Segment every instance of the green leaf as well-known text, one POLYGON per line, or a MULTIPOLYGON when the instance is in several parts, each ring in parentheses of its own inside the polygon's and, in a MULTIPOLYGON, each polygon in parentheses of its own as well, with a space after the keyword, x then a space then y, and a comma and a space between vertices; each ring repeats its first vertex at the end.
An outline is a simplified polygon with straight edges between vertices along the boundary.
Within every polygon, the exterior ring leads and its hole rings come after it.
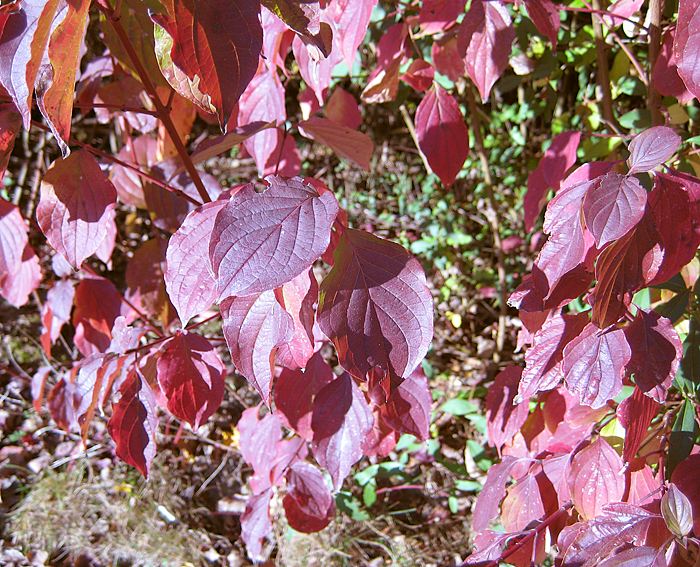
POLYGON ((465 492, 471 492, 475 493, 480 491, 482 488, 482 484, 476 481, 468 480, 455 480, 455 488, 460 491, 465 492))
POLYGON ((377 489, 376 482, 373 478, 372 481, 368 482, 364 487, 363 492, 363 501, 366 507, 370 507, 377 501, 376 487, 377 489))
POLYGON ((686 399, 683 404, 675 420, 670 437, 669 452, 666 471, 667 479, 670 479, 671 475, 677 464, 684 460, 690 453, 693 447, 695 439, 698 433, 698 426, 695 417, 695 410, 694 405, 691 400, 686 399))
POLYGON ((473 403, 463 399, 457 398, 446 401, 441 407, 441 411, 457 416, 463 416, 475 413, 478 411, 478 407, 473 403))
POLYGON ((700 323, 694 318, 689 321, 689 332, 683 344, 683 356, 676 379, 676 386, 681 390, 688 394, 697 396, 698 391, 700 391, 700 323))
POLYGON ((335 498, 337 508, 350 517, 355 521, 366 521, 370 519, 370 516, 368 512, 362 509, 360 502, 347 492, 339 492, 335 498))
POLYGON ((458 510, 458 501, 456 497, 452 495, 448 497, 448 506, 452 514, 457 514, 458 510))

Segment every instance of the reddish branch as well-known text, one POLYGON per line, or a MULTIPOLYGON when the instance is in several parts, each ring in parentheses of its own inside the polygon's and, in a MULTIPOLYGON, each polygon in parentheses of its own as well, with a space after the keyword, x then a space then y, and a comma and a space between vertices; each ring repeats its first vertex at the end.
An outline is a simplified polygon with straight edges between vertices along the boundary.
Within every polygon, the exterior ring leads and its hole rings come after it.
POLYGON ((113 10, 103 3, 97 3, 119 38, 147 93, 155 106, 157 115, 164 125, 185 168, 192 180, 200 197, 204 203, 212 201, 196 168, 179 135, 177 128, 171 118, 169 109, 161 102, 156 89, 147 72, 140 60, 120 20, 120 16, 113 10))
MULTIPOLYGON (((177 195, 198 207, 201 203, 183 191, 171 186, 162 180, 142 170, 133 164, 124 161, 110 154, 81 141, 71 138, 68 145, 76 145, 81 147, 98 157, 131 170, 147 181, 159 187, 177 195)), ((32 121, 32 126, 47 132, 51 132, 48 126, 36 121, 32 121)))

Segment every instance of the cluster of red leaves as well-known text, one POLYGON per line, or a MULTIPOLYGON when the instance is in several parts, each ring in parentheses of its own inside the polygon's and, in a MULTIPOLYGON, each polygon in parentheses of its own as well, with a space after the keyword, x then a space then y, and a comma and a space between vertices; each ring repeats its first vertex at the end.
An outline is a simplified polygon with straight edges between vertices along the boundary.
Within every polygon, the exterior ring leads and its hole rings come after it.
MULTIPOLYGON (((64 158, 53 163, 42 179, 35 221, 55 253, 42 312, 42 344, 49 359, 65 324, 73 324, 75 346, 82 356, 68 368, 41 368, 31 385, 38 410, 44 398, 57 425, 87 437, 94 413, 106 409, 117 456, 147 475, 156 450, 160 414, 165 412, 197 429, 212 416, 223 401, 227 369, 214 342, 195 331, 219 307, 225 341, 236 369, 261 396, 261 406, 247 410, 238 424, 242 457, 252 467, 251 497, 240 521, 251 558, 262 559, 264 538, 272 531, 269 507, 273 493, 281 488, 287 521, 298 531, 322 530, 335 514, 334 494, 357 461, 365 455, 387 455, 403 432, 427 439, 431 398, 420 364, 432 340, 433 303, 421 265, 402 247, 350 226, 333 193, 317 179, 297 177, 301 164, 294 139, 282 127, 287 119, 281 75, 289 75, 286 58, 291 51, 308 88, 300 96, 305 115, 297 125, 299 133, 328 147, 368 170, 374 144, 358 129, 362 117, 353 96, 339 88, 328 97, 332 70, 341 60, 352 64, 376 1, 290 2, 167 0, 152 14, 138 2, 96 3, 101 14, 100 31, 109 51, 94 60, 76 77, 91 1, 21 0, 0 8, 0 78, 7 101, 1 109, 4 166, 21 123, 30 128, 32 95, 60 145, 64 158), (117 207, 146 208, 159 232, 140 244, 127 264, 125 292, 90 268, 88 260, 95 257, 109 267, 117 236, 117 207), (125 145, 115 158, 87 147, 71 151, 70 125, 76 93, 79 104, 94 109, 99 121, 118 120, 125 145), (254 159, 263 182, 223 190, 214 178, 196 169, 196 165, 239 144, 254 159), (189 153, 183 143, 198 115, 219 122, 224 135, 200 142, 189 153), (332 343, 342 368, 334 372, 320 352, 332 343)), ((15 205, 0 199, 0 282, 3 296, 15 306, 24 305, 43 279, 40 262, 28 242, 28 225, 15 205)))
MULTIPOLYGON (((677 133, 664 125, 644 131, 630 142, 626 173, 619 173, 622 163, 588 163, 564 178, 574 161, 579 134, 567 133, 557 137, 531 176, 528 188, 531 204, 540 201, 549 187, 557 192, 547 206, 542 230, 549 236, 534 263, 532 271, 509 300, 522 311, 521 345, 527 345, 524 369, 512 365, 497 376, 487 398, 488 441, 497 448, 503 460, 491 469, 474 511, 477 551, 466 563, 475 565, 507 556, 509 564, 526 565, 544 558, 548 541, 557 541, 563 565, 620 564, 650 565, 683 564, 684 540, 693 530, 693 508, 698 509, 697 491, 690 488, 696 480, 697 454, 665 472, 663 450, 648 432, 666 397, 682 358, 682 344, 670 320, 652 311, 634 307, 631 300, 638 290, 667 280, 692 260, 700 243, 700 180, 671 170, 665 173, 654 171, 673 156, 681 142, 677 133), (601 423, 616 418, 625 430, 621 456, 601 434, 601 423), (583 294, 591 310, 568 314, 561 309, 583 294), (633 393, 618 404, 614 403, 625 383, 633 385, 633 393), (505 533, 489 530, 489 524, 499 515, 505 533), (651 175, 653 187, 647 193, 638 175, 651 175), (536 398, 535 410, 530 412, 530 398, 536 398), (673 483, 666 489, 664 474, 673 483)), ((533 224, 533 208, 525 211, 533 224)), ((650 429, 660 431, 658 423, 650 429)))

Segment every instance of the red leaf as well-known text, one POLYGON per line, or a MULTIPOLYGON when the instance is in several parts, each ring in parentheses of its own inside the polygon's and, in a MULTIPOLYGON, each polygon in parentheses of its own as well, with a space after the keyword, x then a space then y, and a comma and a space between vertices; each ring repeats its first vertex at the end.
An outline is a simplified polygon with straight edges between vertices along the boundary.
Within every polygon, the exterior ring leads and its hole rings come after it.
POLYGON ((269 509, 272 495, 272 490, 267 490, 264 492, 250 497, 246 505, 245 511, 241 516, 241 536, 246 545, 247 554, 252 561, 261 562, 265 560, 266 556, 262 548, 264 540, 272 533, 272 526, 269 509))
POLYGON ((338 204, 333 194, 327 190, 320 192, 315 185, 306 182, 301 178, 284 179, 277 177, 269 177, 270 186, 264 193, 257 193, 250 183, 233 195, 216 217, 209 248, 213 271, 216 277, 219 299, 254 294, 273 289, 287 282, 310 268, 312 264, 326 249, 330 241, 330 230, 338 210, 338 204))
POLYGON ((311 268, 276 290, 276 295, 279 303, 292 317, 294 326, 292 339, 280 346, 277 355, 279 364, 291 369, 304 368, 314 352, 314 337, 313 332, 315 311, 314 307, 318 301, 319 291, 318 282, 311 268))
MULTIPOLYGON (((326 22, 320 22, 320 8, 319 3, 312 0, 262 0, 262 4, 276 15, 308 45, 318 49, 318 57, 327 56, 331 49, 331 33, 326 22)), ((263 30, 267 33, 280 33, 279 29, 269 29, 263 30)), ((284 67, 283 61, 281 67, 284 67)))
POLYGON ((359 47, 365 38, 373 9, 377 5, 377 0, 334 0, 327 9, 334 21, 338 39, 336 45, 343 57, 348 69, 352 69, 359 47))
POLYGON ((684 538, 693 530, 693 516, 691 503, 687 497, 672 483, 670 483, 667 491, 664 495, 661 502, 661 511, 669 531, 678 538, 684 538))
POLYGON ((193 163, 197 164, 208 160, 227 151, 260 132, 273 127, 273 123, 258 121, 246 124, 234 129, 229 129, 226 134, 212 138, 207 138, 197 145, 191 156, 193 163))
POLYGON ((411 434, 421 440, 428 439, 431 420, 431 412, 432 398, 427 378, 420 365, 392 391, 387 402, 384 418, 387 424, 397 432, 411 434))
POLYGON ((556 308, 576 297, 588 288, 591 278, 587 276, 584 263, 593 246, 593 239, 582 225, 581 205, 583 198, 596 181, 585 181, 562 189, 548 204, 543 226, 544 231, 550 235, 535 261, 530 279, 524 281, 510 297, 508 302, 513 306, 530 311, 539 311, 549 308, 556 308))
POLYGON ((617 173, 611 172, 600 178, 600 182, 594 185, 587 191, 583 204, 583 214, 587 228, 595 238, 596 245, 600 249, 610 242, 623 236, 627 233, 642 219, 647 201, 647 193, 636 178, 624 176, 617 173))
POLYGON ((515 400, 522 372, 522 368, 518 366, 508 366, 497 375, 493 383, 489 388, 486 398, 487 441, 500 452, 503 445, 511 441, 514 436, 526 421, 529 411, 529 401, 526 400, 516 404, 515 400))
POLYGON ((156 237, 140 244, 128 262, 125 275, 127 287, 126 298, 142 312, 162 321, 165 327, 174 319, 174 311, 167 294, 163 277, 166 252, 166 240, 156 237))
POLYGON ((618 394, 621 388, 625 367, 631 356, 631 350, 622 329, 601 330, 590 322, 578 337, 569 342, 564 349, 563 366, 564 377, 569 391, 577 395, 582 403, 595 409, 605 406, 607 402, 618 394))
POLYGON ((305 441, 297 437, 289 439, 282 439, 281 420, 277 414, 268 413, 259 419, 259 406, 244 411, 236 426, 240 434, 239 445, 241 453, 245 461, 253 467, 254 475, 249 478, 249 483, 254 494, 259 494, 278 484, 282 479, 287 469, 292 463, 307 456, 307 450, 305 441))
POLYGON ((488 469, 487 477, 482 490, 479 494, 473 509, 472 524, 473 530, 479 532, 486 529, 490 523, 498 514, 500 504, 506 494, 506 485, 511 477, 511 473, 515 465, 523 461, 509 456, 505 456, 500 463, 494 464, 488 469))
POLYGON ((631 357, 627 366, 628 373, 633 373, 637 386, 643 393, 661 403, 666 399, 666 393, 676 375, 683 353, 682 343, 670 320, 657 314, 653 311, 647 311, 639 309, 633 321, 625 329, 626 338, 631 350, 631 357))
POLYGON ((31 387, 32 403, 34 408, 37 413, 41 412, 44 399, 46 383, 49 375, 52 369, 48 366, 41 366, 32 377, 31 382, 31 387))
POLYGON ((276 349, 281 345, 291 339, 294 326, 293 319, 276 300, 274 292, 268 291, 257 295, 230 298, 221 303, 221 310, 224 321, 223 331, 233 362, 238 370, 258 392, 266 404, 270 403, 271 386, 276 349))
POLYGON ((567 172, 576 161, 576 153, 580 140, 581 132, 565 132, 556 136, 539 162, 537 167, 528 178, 528 188, 524 198, 525 226, 527 231, 531 231, 538 216, 544 204, 544 200, 548 189, 558 190, 561 182, 567 172))
POLYGON ((374 145, 370 137, 363 133, 332 121, 325 118, 314 116, 298 124, 301 133, 306 137, 328 146, 341 157, 350 160, 366 170, 370 171, 370 162, 374 149, 374 145))
POLYGON ((169 240, 166 256, 165 284, 167 292, 178 313, 182 327, 186 326, 190 319, 210 307, 217 298, 216 285, 209 259, 209 238, 212 233, 217 214, 226 205, 226 201, 220 200, 205 204, 189 213, 180 227, 169 240))
POLYGON ((654 187, 649 196, 649 207, 659 238, 659 242, 663 257, 656 271, 649 271, 646 275, 648 285, 655 285, 666 281, 679 272, 681 268, 690 262, 695 255, 700 243, 700 186, 695 179, 677 172, 669 174, 656 173, 654 187))
POLYGON ((356 100, 352 94, 340 87, 336 87, 323 110, 326 117, 330 120, 351 129, 356 130, 362 124, 362 116, 356 100))
POLYGON ((3 178, 13 150, 16 136, 22 125, 21 116, 17 111, 13 104, 0 104, 0 180, 3 178))
POLYGON ((67 280, 59 280, 54 285, 47 293, 46 301, 43 304, 41 313, 42 327, 41 343, 47 356, 51 357, 51 347, 57 339, 64 324, 70 321, 70 316, 73 305, 73 301, 75 293, 74 286, 74 282, 67 280))
POLYGON ((75 0, 68 3, 66 13, 52 33, 48 45, 48 62, 42 62, 36 80, 37 101, 39 109, 56 137, 64 157, 70 153, 68 146, 70 134, 75 82, 88 22, 88 16, 91 0, 75 0))
POLYGON ((404 74, 400 78, 417 91, 422 92, 428 90, 433 83, 434 77, 434 67, 422 59, 416 59, 411 64, 404 74))
POLYGON ((120 389, 120 398, 113 406, 113 412, 108 424, 109 433, 116 444, 116 455, 126 463, 137 468, 144 476, 148 476, 150 466, 156 451, 156 443, 155 438, 157 427, 156 404, 150 387, 136 370, 131 370, 120 389))
POLYGON ((588 322, 587 314, 567 315, 556 313, 550 317, 534 335, 532 346, 526 351, 525 358, 526 366, 521 378, 518 391, 518 399, 527 400, 539 392, 552 389, 563 379, 562 361, 563 357, 563 350, 570 341, 579 335, 588 322))
POLYGON ((304 439, 311 440, 312 436, 311 423, 313 403, 313 399, 322 388, 333 380, 335 376, 320 354, 316 353, 310 359, 304 370, 291 370, 287 368, 283 368, 275 383, 274 392, 275 407, 286 420, 289 427, 295 430, 304 439))
POLYGON ((417 138, 420 149, 425 155, 431 168, 446 187, 451 186, 462 167, 467 157, 469 149, 468 130, 458 104, 454 97, 437 84, 420 102, 416 111, 415 122, 417 138))
POLYGON ((488 98, 492 87, 507 67, 515 33, 510 16, 506 7, 498 0, 480 0, 473 2, 463 22, 461 32, 463 36, 462 40, 467 47, 465 60, 467 73, 477 87, 484 103, 488 98))
POLYGON ((25 129, 29 129, 31 120, 32 95, 37 74, 49 37, 50 29, 59 5, 59 0, 24 0, 17 11, 7 17, 0 40, 0 82, 7 91, 22 116, 25 129))
POLYGON ((342 56, 339 49, 334 49, 327 58, 315 59, 310 55, 309 50, 302 42, 299 37, 295 37, 292 43, 292 47, 293 53, 299 67, 299 71, 305 83, 313 90, 319 104, 323 105, 331 80, 333 70, 340 61, 342 56))
POLYGON ((460 53, 458 36, 451 34, 432 43, 431 54, 433 63, 437 72, 448 77, 451 81, 456 82, 466 74, 466 68, 463 56, 464 54, 460 53))
POLYGON ((633 543, 637 545, 644 542, 648 531, 656 524, 662 523, 661 517, 642 508, 630 504, 614 503, 603 507, 598 516, 585 522, 572 525, 565 528, 561 533, 558 539, 558 546, 560 550, 560 559, 563 565, 595 565, 610 556, 617 549, 623 545, 633 543))
POLYGON ((53 248, 63 255, 74 268, 79 268, 85 259, 96 252, 104 240, 108 238, 114 223, 114 210, 117 194, 114 187, 91 154, 85 150, 79 150, 68 157, 53 163, 42 180, 40 201, 37 207, 37 220, 42 231, 53 248))
POLYGON ((628 174, 651 171, 671 158, 674 154, 680 145, 681 139, 672 128, 664 126, 657 126, 648 129, 639 134, 630 142, 629 147, 630 155, 627 161, 630 168, 628 174))
POLYGON ((663 36, 661 49, 658 55, 652 71, 652 80, 658 92, 664 96, 671 96, 677 98, 681 104, 686 104, 692 100, 693 96, 687 89, 683 81, 679 75, 676 61, 676 57, 673 51, 673 47, 676 30, 675 24, 667 30, 663 36))
POLYGON ((0 294, 11 304, 16 307, 20 307, 26 303, 31 292, 37 288, 41 279, 41 274, 38 260, 28 241, 27 233, 29 229, 18 208, 11 203, 0 198, 0 294))
POLYGON ((359 380, 365 380, 368 372, 375 366, 399 376, 408 376, 420 363, 428 350, 433 334, 432 316, 433 312, 432 301, 421 265, 403 247, 362 231, 345 229, 335 251, 333 268, 321 284, 318 317, 320 329, 334 342, 342 366, 359 380))
POLYGON ((551 0, 526 0, 526 9, 535 26, 540 33, 549 39, 555 50, 557 45, 557 37, 561 22, 560 23, 559 7, 551 0))
POLYGON ((112 336, 111 331, 117 317, 123 314, 121 297, 115 286, 108 280, 95 275, 81 280, 75 291, 75 306, 72 321, 76 331, 74 340, 77 348, 85 356, 99 352, 104 352, 109 348, 112 336))
POLYGON ((697 98, 700 94, 700 66, 696 55, 700 46, 700 29, 695 25, 700 7, 700 3, 696 0, 680 0, 679 4, 676 34, 673 49, 679 74, 689 91, 697 98))
POLYGON ((421 6, 419 17, 419 22, 422 33, 429 34, 434 34, 443 31, 456 23, 458 16, 464 12, 466 0, 424 0, 421 6))
POLYGON ((180 332, 164 343, 160 350, 157 363, 157 372, 158 382, 167 400, 167 408, 175 416, 189 423, 194 429, 198 429, 219 407, 223 399, 224 389, 225 367, 215 349, 205 338, 193 333, 180 332))
POLYGON ((540 472, 529 471, 515 483, 508 488, 506 497, 503 502, 501 520, 507 532, 523 531, 530 522, 539 520, 546 516, 548 506, 545 501, 547 497, 554 494, 554 486, 540 469, 540 472))
MULTIPOLYGON (((142 178, 132 169, 116 164, 111 167, 111 179, 118 194, 119 199, 122 203, 140 208, 147 208, 145 198, 142 178)), ((153 165, 157 160, 157 141, 149 136, 140 136, 136 138, 128 137, 125 144, 117 154, 117 158, 125 162, 145 169, 153 165)))
MULTIPOLYGON (((262 30, 259 19, 260 5, 258 0, 240 0, 234 3, 223 0, 169 0, 163 3, 167 13, 152 15, 153 20, 172 37, 170 56, 174 65, 182 71, 202 94, 208 97, 208 102, 216 112, 221 128, 225 130, 237 101, 255 74, 262 45, 262 30)), ((177 90, 182 90, 177 83, 172 85, 177 90)))
POLYGON ((641 221, 627 234, 605 249, 600 255, 596 263, 595 272, 597 283, 587 300, 593 305, 592 320, 597 326, 604 328, 620 319, 627 311, 635 292, 643 288, 648 274, 656 272, 661 259, 655 245, 658 237, 649 216, 645 215, 641 221))
POLYGON ((622 500, 625 487, 625 479, 622 473, 623 463, 618 454, 603 438, 599 438, 574 455, 571 460, 569 468, 569 490, 576 509, 584 520, 595 518, 602 513, 605 505, 622 500))
MULTIPOLYGON (((284 89, 279 79, 275 68, 268 69, 263 63, 258 72, 243 93, 238 104, 238 123, 241 127, 254 122, 271 122, 276 125, 285 123, 286 115, 284 89)), ((276 159, 275 151, 278 143, 277 129, 265 129, 246 139, 243 143, 247 151, 254 159, 260 176, 263 176, 266 165, 270 159, 276 159)))
POLYGON ((321 472, 310 464, 306 462, 298 462, 291 466, 287 473, 287 493, 283 500, 286 517, 291 527, 296 530, 303 533, 313 533, 321 530, 329 524, 335 514, 335 502, 321 472))
POLYGON ((617 415, 621 424, 625 428, 626 432, 624 442, 623 457, 624 463, 629 463, 636 455, 639 448, 647 433, 650 423, 657 413, 659 408, 658 403, 651 398, 647 396, 637 387, 635 387, 632 395, 621 402, 617 409, 617 415))
POLYGON ((318 391, 313 405, 312 422, 313 437, 312 452, 318 463, 330 473, 335 489, 339 489, 352 467, 363 455, 362 447, 365 439, 371 432, 373 425, 373 416, 364 396, 349 374, 344 373, 318 391))

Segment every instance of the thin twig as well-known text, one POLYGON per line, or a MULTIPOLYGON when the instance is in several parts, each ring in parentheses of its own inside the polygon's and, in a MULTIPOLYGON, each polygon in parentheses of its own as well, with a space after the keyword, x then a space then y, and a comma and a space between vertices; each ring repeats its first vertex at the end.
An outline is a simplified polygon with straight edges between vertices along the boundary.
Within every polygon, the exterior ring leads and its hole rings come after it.
MULTIPOLYGON (((648 11, 649 22, 649 46, 648 53, 649 69, 648 74, 651 79, 654 69, 661 47, 661 22, 664 6, 664 0, 650 0, 648 11)), ((652 80, 648 82, 647 105, 652 117, 652 125, 660 125, 663 121, 663 117, 660 110, 660 94, 655 87, 652 80)))
POLYGON ((499 289, 499 306, 498 327, 496 339, 496 349, 494 353, 494 362, 500 362, 500 355, 503 350, 505 342, 505 330, 508 306, 507 300, 505 260, 499 228, 498 216, 493 188, 493 180, 487 155, 483 141, 481 130, 481 122, 472 86, 470 83, 465 89, 467 103, 472 124, 472 128, 475 144, 480 161, 482 172, 484 178, 488 208, 484 215, 489 223, 494 244, 494 251, 496 258, 499 289))
POLYGON ((591 16, 593 28, 597 63, 596 75, 598 86, 601 92, 602 98, 602 115, 605 121, 611 124, 616 124, 614 116, 609 74, 607 47, 604 39, 601 22, 602 18, 597 14, 601 13, 599 0, 593 0, 593 9, 597 12, 591 16))
POLYGON ((121 23, 119 15, 102 3, 97 3, 109 21, 120 40, 145 89, 155 106, 157 115, 165 127, 182 162, 203 202, 210 202, 211 199, 203 183, 202 179, 180 137, 177 128, 174 123, 167 108, 162 103, 147 71, 140 60, 128 35, 121 23))
POLYGON ((400 111, 405 123, 413 140, 426 169, 428 172, 432 173, 432 169, 429 164, 427 158, 420 148, 417 136, 413 122, 405 106, 406 105, 400 105, 400 111))

